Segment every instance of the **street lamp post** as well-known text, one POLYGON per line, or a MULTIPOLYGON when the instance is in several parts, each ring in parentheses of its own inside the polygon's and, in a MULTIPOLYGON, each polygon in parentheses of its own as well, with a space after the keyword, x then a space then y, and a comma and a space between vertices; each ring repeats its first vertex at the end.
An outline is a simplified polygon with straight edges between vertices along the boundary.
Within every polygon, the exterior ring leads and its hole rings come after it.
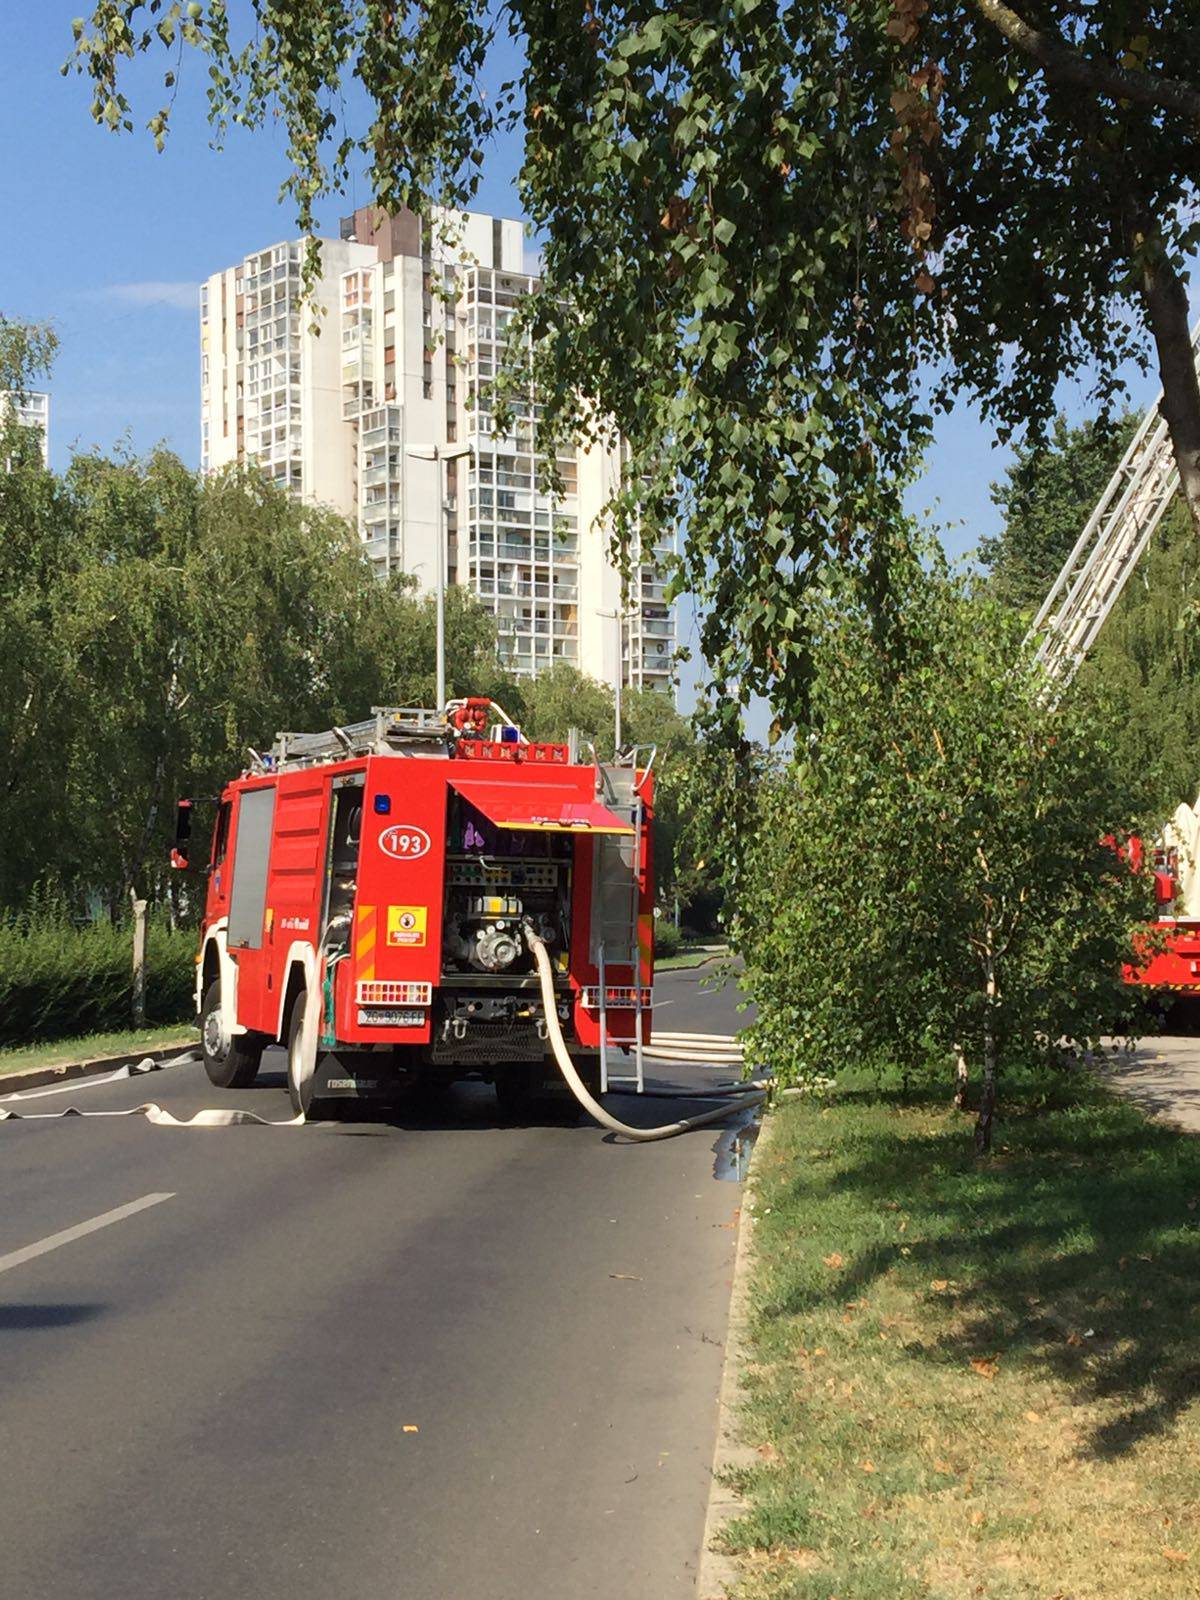
POLYGON ((471 455, 471 449, 469 445, 450 450, 436 444, 431 446, 405 446, 405 455, 413 459, 432 461, 436 465, 437 491, 437 548, 435 564, 436 626, 436 709, 440 712, 444 710, 447 698, 446 678, 445 627, 445 603, 447 542, 445 528, 445 493, 442 475, 442 463, 471 455))
POLYGON ((614 681, 614 760, 619 752, 621 746, 622 728, 623 645, 623 623, 627 614, 619 608, 612 611, 598 611, 597 615, 615 620, 617 637, 616 666, 614 681))

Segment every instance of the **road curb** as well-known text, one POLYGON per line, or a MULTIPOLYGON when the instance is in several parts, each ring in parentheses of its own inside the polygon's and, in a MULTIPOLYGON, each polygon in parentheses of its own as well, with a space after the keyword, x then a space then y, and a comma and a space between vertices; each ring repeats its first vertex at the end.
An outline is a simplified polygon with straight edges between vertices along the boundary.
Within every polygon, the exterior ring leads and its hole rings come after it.
POLYGON ((754 1196, 760 1151, 772 1139, 773 1117, 765 1116, 752 1151, 740 1209, 729 1320, 718 1406, 718 1423, 702 1547, 697 1571, 696 1600, 725 1600, 740 1575, 734 1559, 714 1547, 727 1523, 744 1512, 745 1503, 727 1481, 734 1472, 760 1462, 755 1451, 739 1439, 738 1417, 745 1397, 740 1375, 748 1353, 750 1310, 749 1280, 754 1257, 754 1218, 750 1209, 754 1196))
POLYGON ((88 1058, 78 1062, 60 1064, 0 1075, 0 1099, 10 1094, 96 1076, 147 1060, 159 1062, 193 1048, 187 1040, 178 1040, 169 1044, 149 1047, 105 1057, 88 1058))
MULTIPOLYGON (((696 960, 688 959, 682 964, 669 966, 656 963, 655 972, 661 971, 665 975, 678 972, 694 971, 729 957, 730 952, 726 950, 720 950, 699 956, 696 960)), ((674 958, 663 958, 668 961, 674 958)))

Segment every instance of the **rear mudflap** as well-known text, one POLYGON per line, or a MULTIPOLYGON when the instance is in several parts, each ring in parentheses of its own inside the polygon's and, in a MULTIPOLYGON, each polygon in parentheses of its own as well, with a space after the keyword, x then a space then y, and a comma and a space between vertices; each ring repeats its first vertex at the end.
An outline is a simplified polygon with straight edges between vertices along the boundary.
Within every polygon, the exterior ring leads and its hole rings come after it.
POLYGON ((318 1056, 313 1083, 313 1098, 386 1101, 395 1098, 407 1083, 411 1082, 413 1074, 398 1062, 395 1051, 373 1052, 323 1052, 318 1056))

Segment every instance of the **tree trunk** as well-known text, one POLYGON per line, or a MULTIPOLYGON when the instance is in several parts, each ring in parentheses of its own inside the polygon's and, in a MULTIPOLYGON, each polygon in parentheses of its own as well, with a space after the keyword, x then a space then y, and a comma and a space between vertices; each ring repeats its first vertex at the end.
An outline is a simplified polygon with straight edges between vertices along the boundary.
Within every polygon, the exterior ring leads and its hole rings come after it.
POLYGON ((145 992, 146 924, 147 901, 137 897, 135 889, 130 888, 133 916, 132 992, 132 1018, 135 1029, 144 1028, 146 1015, 145 992))
POLYGON ((993 1013, 997 992, 994 960, 990 952, 985 962, 986 1009, 984 1019, 982 1073, 982 1083, 978 1115, 974 1133, 976 1154, 989 1154, 992 1147, 993 1121, 996 1098, 996 1081, 997 1051, 993 1013))
POLYGON ((1181 486, 1197 532, 1200 536, 1200 386, 1190 334, 1187 287, 1161 249, 1143 261, 1141 268, 1142 293, 1156 347, 1163 394, 1161 409, 1168 426, 1181 486))
POLYGON ((996 1066, 994 1041, 989 1031, 985 1038, 982 1081, 978 1115, 974 1133, 975 1150, 979 1154, 990 1153, 992 1146, 993 1124, 996 1096, 996 1066))
POLYGON ((953 1101, 955 1108, 962 1111, 967 1109, 969 1089, 969 1068, 963 1051, 960 1045, 955 1044, 954 1048, 955 1056, 955 1090, 953 1101))

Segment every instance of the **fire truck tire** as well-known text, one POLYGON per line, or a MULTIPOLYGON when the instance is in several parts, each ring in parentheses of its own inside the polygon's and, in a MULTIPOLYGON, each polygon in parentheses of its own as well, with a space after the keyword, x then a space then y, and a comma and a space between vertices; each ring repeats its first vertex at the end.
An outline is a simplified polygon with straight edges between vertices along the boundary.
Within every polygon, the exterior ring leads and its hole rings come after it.
MULTIPOLYGON (((497 1071, 494 1085, 500 1109, 504 1116, 516 1119, 535 1117, 560 1123, 577 1121, 583 1110, 564 1084, 551 1058, 536 1061, 511 1063, 497 1071)), ((590 1062, 579 1066, 581 1073, 593 1093, 599 1093, 599 1066, 590 1062)))
POLYGON ((311 1118, 319 1111, 319 1102, 315 1101, 312 1092, 312 1079, 304 1085, 303 1092, 297 1085, 298 1074, 294 1067, 301 1046, 307 1000, 307 991, 301 988, 294 997, 289 1015, 286 1037, 286 1044, 288 1067, 287 1075, 289 1098, 294 1114, 311 1118))
POLYGON ((213 980, 205 993, 200 1021, 200 1026, 204 1066, 209 1080, 214 1086, 224 1088, 242 1088, 252 1086, 257 1076, 265 1043, 261 1035, 250 1033, 224 1038, 220 1023, 221 997, 219 980, 213 980))
POLYGON ((533 1062, 510 1062, 497 1070, 494 1086, 500 1110, 504 1116, 518 1118, 528 1114, 536 1102, 541 1087, 542 1077, 539 1064, 537 1068, 533 1062))

